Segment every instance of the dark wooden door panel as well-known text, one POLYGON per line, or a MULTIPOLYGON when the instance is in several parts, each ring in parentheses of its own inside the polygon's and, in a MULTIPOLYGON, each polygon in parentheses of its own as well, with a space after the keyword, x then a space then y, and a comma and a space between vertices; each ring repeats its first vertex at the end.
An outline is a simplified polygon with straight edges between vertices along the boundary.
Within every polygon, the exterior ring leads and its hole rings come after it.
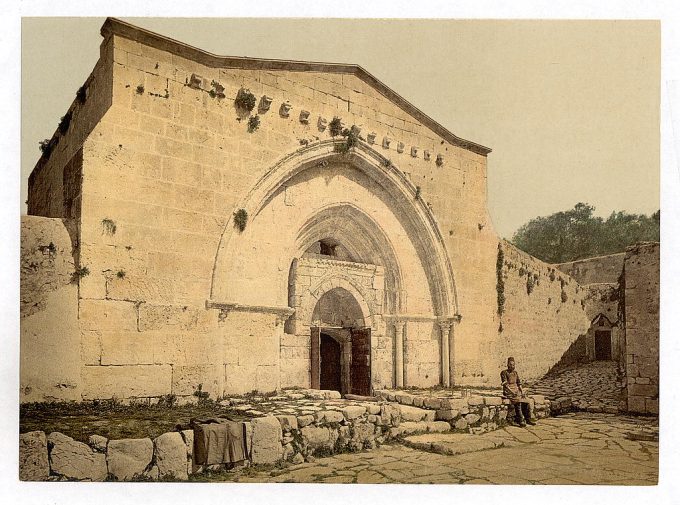
POLYGON ((353 329, 351 332, 351 348, 352 350, 350 375, 351 389, 351 393, 364 396, 371 396, 371 332, 370 328, 363 328, 361 329, 353 329))
POLYGON ((317 327, 311 327, 311 340, 310 349, 311 367, 310 365, 311 376, 310 385, 312 389, 320 389, 320 329, 317 327))
POLYGON ((329 390, 341 391, 341 346, 337 341, 328 335, 321 333, 320 342, 320 389, 329 390))
POLYGON ((595 331, 595 360, 612 360, 611 343, 611 331, 595 331))

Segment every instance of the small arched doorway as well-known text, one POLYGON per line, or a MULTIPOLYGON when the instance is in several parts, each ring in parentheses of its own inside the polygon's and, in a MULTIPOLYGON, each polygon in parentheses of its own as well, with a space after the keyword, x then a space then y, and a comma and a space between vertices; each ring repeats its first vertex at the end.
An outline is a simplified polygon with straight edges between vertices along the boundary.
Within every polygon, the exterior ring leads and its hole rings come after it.
POLYGON ((367 396, 371 395, 371 328, 366 326, 363 311, 352 293, 341 287, 335 287, 322 295, 317 302, 312 315, 313 325, 310 330, 311 342, 310 350, 311 364, 311 386, 315 389, 328 389, 338 391, 342 394, 353 394, 367 396))

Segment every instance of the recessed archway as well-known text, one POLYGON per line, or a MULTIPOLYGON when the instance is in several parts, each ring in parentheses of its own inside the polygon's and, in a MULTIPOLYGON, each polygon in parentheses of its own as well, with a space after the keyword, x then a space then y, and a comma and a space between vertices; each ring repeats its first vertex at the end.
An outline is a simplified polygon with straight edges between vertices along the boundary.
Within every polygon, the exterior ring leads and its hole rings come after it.
MULTIPOLYGON (((391 213, 405 232, 399 241, 407 240, 423 273, 431 301, 433 315, 440 318, 453 318, 458 311, 452 267, 439 229, 431 211, 417 196, 416 188, 404 174, 368 145, 361 143, 345 156, 334 152, 332 141, 323 141, 306 147, 288 155, 266 172, 238 207, 245 209, 250 217, 250 227, 259 220, 271 201, 284 190, 292 179, 313 169, 320 173, 324 167, 337 163, 350 167, 367 180, 364 184, 380 189, 384 194, 391 213)), ((247 293, 252 296, 253 290, 232 286, 234 279, 242 278, 243 254, 242 243, 247 243, 249 230, 239 233, 230 219, 221 238, 216 257, 211 286, 211 301, 219 303, 240 302, 232 298, 247 293)), ((383 265, 394 289, 399 290, 400 275, 404 271, 399 267, 398 256, 390 251, 389 240, 380 240, 381 247, 375 248, 376 242, 360 242, 362 237, 376 237, 378 219, 361 219, 361 209, 352 208, 352 202, 332 202, 336 212, 340 207, 358 218, 356 228, 369 227, 369 233, 353 233, 342 242, 348 250, 362 257, 374 258, 367 260, 383 265), (380 254, 371 253, 372 249, 380 254)), ((296 242, 283 252, 278 263, 278 270, 288 269, 291 262, 315 240, 327 239, 327 230, 333 227, 333 212, 316 211, 295 233, 296 242)), ((288 279, 284 279, 275 305, 284 307, 288 279)), ((400 310, 399 302, 395 294, 392 310, 396 312, 400 310)), ((343 232, 335 225, 334 230, 335 236, 343 232)), ((354 216, 345 222, 355 222, 354 216)), ((391 236, 383 232, 382 237, 391 236)))

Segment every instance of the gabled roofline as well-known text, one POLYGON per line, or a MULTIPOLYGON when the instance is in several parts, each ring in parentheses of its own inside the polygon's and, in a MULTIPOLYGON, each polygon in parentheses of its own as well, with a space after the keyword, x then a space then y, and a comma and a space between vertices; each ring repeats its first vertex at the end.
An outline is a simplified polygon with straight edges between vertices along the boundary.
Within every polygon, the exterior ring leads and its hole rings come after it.
POLYGON ((344 64, 256 58, 224 56, 216 55, 173 39, 128 23, 116 18, 108 17, 102 26, 101 35, 106 38, 113 34, 196 61, 204 65, 217 68, 235 68, 253 70, 283 70, 351 74, 368 84, 451 144, 484 156, 491 152, 490 148, 458 137, 398 94, 360 66, 352 64, 344 64))

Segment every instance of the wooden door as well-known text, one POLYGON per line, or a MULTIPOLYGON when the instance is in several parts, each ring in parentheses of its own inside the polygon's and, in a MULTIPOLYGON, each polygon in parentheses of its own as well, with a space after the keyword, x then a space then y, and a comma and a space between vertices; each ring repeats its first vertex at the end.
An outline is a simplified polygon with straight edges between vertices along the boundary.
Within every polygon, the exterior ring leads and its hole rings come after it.
POLYGON ((603 331, 599 330, 595 332, 595 360, 612 360, 611 343, 611 331, 603 331))
POLYGON ((341 392, 341 345, 334 339, 325 333, 321 333, 320 340, 320 389, 327 390, 333 390, 341 392))
POLYGON ((320 328, 316 327, 312 327, 311 330, 310 357, 311 361, 310 370, 311 373, 310 384, 311 389, 320 389, 320 328))
POLYGON ((350 379, 350 389, 352 394, 367 396, 371 396, 371 332, 370 328, 364 328, 360 329, 351 329, 351 356, 350 379))

